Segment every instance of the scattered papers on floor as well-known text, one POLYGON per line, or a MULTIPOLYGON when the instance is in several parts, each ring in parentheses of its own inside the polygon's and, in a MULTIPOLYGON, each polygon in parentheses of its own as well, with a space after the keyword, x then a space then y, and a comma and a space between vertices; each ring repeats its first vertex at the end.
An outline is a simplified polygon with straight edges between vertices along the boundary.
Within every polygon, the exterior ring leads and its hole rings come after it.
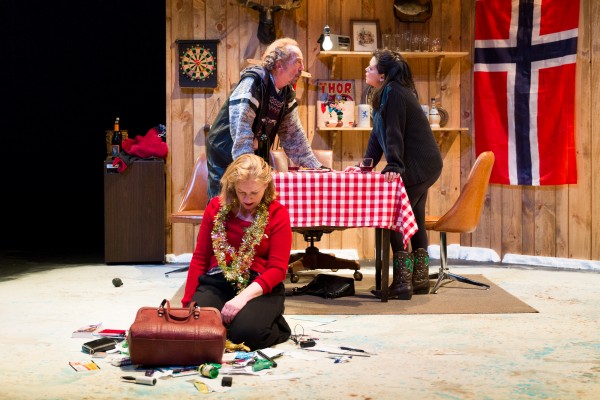
POLYGON ((99 323, 84 325, 72 332, 72 338, 92 338, 96 332, 98 332, 101 328, 102 330, 102 322, 99 323))
POLYGON ((80 372, 88 371, 93 370, 99 370, 100 368, 93 360, 91 361, 73 361, 69 362, 69 364, 75 371, 80 372))

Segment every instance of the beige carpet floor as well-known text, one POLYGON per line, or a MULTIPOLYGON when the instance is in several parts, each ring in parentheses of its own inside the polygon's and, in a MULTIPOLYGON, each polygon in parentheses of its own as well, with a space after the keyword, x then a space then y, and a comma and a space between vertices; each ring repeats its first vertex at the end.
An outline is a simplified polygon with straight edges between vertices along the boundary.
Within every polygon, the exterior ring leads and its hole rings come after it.
MULTIPOLYGON (((428 314, 499 314, 522 313, 534 313, 538 311, 487 279, 482 275, 464 275, 465 277, 491 285, 489 291, 484 288, 459 282, 447 280, 439 290, 437 294, 415 295, 410 301, 391 300, 385 303, 374 297, 369 291, 375 287, 374 276, 365 274, 362 281, 355 281, 355 295, 333 299, 324 299, 317 296, 309 295, 287 296, 285 304, 285 315, 365 315, 428 314)), ((313 278, 314 274, 303 274, 298 283, 293 284, 286 280, 286 289, 305 285, 313 278)), ((179 306, 183 291, 183 285, 171 300, 172 304, 179 306)), ((350 274, 337 273, 344 276, 353 276, 350 274)), ((436 283, 433 279, 430 283, 431 287, 436 283)))

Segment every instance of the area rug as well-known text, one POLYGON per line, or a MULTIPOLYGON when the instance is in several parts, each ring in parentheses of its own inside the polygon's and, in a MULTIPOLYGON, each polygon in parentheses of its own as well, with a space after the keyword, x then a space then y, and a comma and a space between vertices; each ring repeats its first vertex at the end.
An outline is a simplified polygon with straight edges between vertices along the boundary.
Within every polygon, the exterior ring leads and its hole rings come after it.
MULTIPOLYGON (((383 315, 436 314, 498 314, 521 313, 537 313, 538 311, 517 298, 487 279, 482 275, 463 275, 466 277, 490 285, 490 290, 485 288, 454 281, 447 280, 439 290, 437 294, 415 295, 410 301, 391 300, 384 302, 374 297, 369 291, 375 287, 374 275, 364 275, 363 281, 355 281, 355 295, 333 299, 324 299, 320 297, 310 295, 288 296, 285 302, 285 315, 383 315)), ((293 284, 286 280, 286 289, 305 285, 315 276, 311 274, 301 275, 300 282, 293 284)), ((182 286, 172 299, 172 303, 179 305, 183 292, 182 286)), ((436 282, 432 280, 430 284, 432 288, 436 282)), ((344 276, 353 276, 344 274, 338 274, 344 276)))

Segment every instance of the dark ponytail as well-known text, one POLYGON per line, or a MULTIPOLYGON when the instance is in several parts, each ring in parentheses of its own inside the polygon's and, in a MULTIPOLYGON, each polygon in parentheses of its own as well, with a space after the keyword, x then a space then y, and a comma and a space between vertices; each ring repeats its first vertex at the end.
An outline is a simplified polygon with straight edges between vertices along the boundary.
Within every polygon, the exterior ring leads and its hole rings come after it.
POLYGON ((374 91, 373 96, 373 103, 372 105, 374 109, 379 109, 381 105, 381 100, 383 91, 388 84, 393 81, 397 82, 401 85, 408 88, 418 97, 411 70, 408 64, 400 53, 385 49, 381 50, 376 50, 373 54, 377 62, 376 67, 379 73, 383 74, 385 77, 381 86, 374 91))

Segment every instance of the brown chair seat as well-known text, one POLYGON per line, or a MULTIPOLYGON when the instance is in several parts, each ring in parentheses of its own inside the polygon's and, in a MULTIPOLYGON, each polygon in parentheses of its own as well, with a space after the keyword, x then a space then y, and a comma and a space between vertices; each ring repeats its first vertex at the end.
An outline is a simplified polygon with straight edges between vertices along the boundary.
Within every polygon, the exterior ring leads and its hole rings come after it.
POLYGON ((204 211, 205 210, 199 210, 193 209, 195 210, 189 210, 181 211, 171 214, 170 219, 171 223, 190 223, 195 225, 201 223, 204 211))
MULTIPOLYGON (((192 174, 184 189, 182 199, 178 209, 169 216, 170 223, 186 223, 196 225, 201 224, 204 212, 208 202, 208 175, 206 155, 202 153, 196 160, 192 174)), ((166 272, 165 275, 167 276, 172 273, 184 272, 188 270, 188 267, 183 267, 178 269, 166 272)))
POLYGON ((206 154, 201 154, 196 160, 192 174, 184 189, 182 200, 177 210, 169 216, 169 220, 173 223, 190 223, 196 225, 201 223, 204 211, 208 203, 208 176, 206 154))

